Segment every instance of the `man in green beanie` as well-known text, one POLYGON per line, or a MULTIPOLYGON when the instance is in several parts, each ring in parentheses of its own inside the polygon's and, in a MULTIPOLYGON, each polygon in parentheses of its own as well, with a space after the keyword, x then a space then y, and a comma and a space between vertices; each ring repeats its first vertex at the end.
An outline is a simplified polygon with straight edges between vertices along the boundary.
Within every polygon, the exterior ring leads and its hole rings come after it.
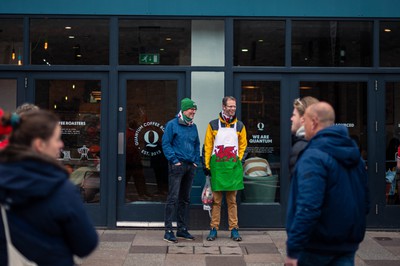
POLYGON ((197 110, 197 106, 195 102, 188 98, 184 98, 181 102, 181 109, 177 116, 166 124, 165 130, 162 139, 162 145, 164 154, 168 161, 169 177, 169 190, 165 210, 165 231, 164 240, 170 243, 176 243, 178 242, 172 229, 172 222, 175 216, 176 210, 177 230, 176 237, 194 241, 194 238, 188 231, 186 216, 189 210, 190 194, 195 173, 200 161, 200 145, 197 127, 193 121, 195 114, 197 110))

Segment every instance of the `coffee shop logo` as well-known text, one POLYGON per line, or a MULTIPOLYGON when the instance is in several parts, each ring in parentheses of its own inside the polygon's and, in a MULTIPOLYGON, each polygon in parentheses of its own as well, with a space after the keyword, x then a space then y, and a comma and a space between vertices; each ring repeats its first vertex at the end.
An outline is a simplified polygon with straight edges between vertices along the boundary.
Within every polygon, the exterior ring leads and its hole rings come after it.
POLYGON ((263 131, 265 126, 264 123, 260 122, 257 124, 257 127, 258 131, 263 131))
POLYGON ((142 155, 149 156, 154 156, 158 155, 162 153, 161 148, 161 140, 164 130, 164 126, 157 122, 152 121, 150 122, 146 122, 140 125, 136 130, 134 138, 134 145, 138 148, 142 155))

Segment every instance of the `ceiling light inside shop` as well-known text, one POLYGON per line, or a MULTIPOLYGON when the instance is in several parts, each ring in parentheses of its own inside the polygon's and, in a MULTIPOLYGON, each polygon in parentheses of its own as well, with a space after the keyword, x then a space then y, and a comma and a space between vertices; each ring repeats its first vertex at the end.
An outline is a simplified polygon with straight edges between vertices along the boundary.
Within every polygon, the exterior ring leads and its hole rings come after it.
POLYGON ((101 91, 93 91, 92 90, 91 95, 94 99, 94 100, 99 101, 101 101, 101 91))
POLYGON ((246 48, 242 48, 241 51, 243 52, 247 52, 250 51, 246 48))
POLYGON ((70 39, 74 39, 76 37, 72 35, 71 35, 67 37, 70 39))
POLYGON ((387 28, 385 28, 384 31, 387 32, 391 32, 391 29, 387 28))
POLYGON ((303 90, 309 90, 313 88, 310 86, 300 86, 300 89, 303 90))
POLYGON ((259 39, 258 42, 261 43, 265 41, 263 39, 259 39))
POLYGON ((69 26, 65 26, 66 31, 67 30, 71 30, 73 28, 69 26))
POLYGON ((169 41, 173 40, 171 39, 173 38, 168 37, 164 40, 169 41))
POLYGON ((250 85, 245 85, 241 87, 243 88, 241 89, 258 89, 259 87, 260 86, 250 85))

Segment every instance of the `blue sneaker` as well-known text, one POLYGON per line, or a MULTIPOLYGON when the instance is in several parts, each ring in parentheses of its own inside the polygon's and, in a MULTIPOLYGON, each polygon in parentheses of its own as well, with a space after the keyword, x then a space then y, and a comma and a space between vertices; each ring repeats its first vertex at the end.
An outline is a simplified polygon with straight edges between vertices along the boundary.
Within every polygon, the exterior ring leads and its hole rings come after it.
POLYGON ((169 230, 167 230, 166 232, 165 230, 164 238, 162 239, 170 243, 176 243, 178 242, 175 236, 173 231, 169 230))
POLYGON ((178 230, 176 235, 178 238, 182 238, 188 240, 193 240, 196 238, 190 234, 186 228, 182 229, 180 229, 178 230))
POLYGON ((216 228, 212 228, 209 233, 209 234, 206 239, 208 241, 214 241, 217 237, 217 232, 216 228))
POLYGON ((242 241, 242 239, 239 233, 237 228, 233 228, 231 231, 231 238, 235 241, 242 241))

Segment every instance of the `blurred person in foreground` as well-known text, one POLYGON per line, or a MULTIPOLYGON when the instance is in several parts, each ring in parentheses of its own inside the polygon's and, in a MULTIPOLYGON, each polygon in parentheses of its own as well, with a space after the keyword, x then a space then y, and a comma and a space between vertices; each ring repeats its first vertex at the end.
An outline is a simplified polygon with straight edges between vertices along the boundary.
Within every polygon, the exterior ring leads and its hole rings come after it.
POLYGON ((291 118, 292 147, 289 158, 289 166, 290 174, 293 174, 293 171, 298 158, 299 153, 305 148, 308 142, 304 137, 305 133, 304 124, 304 115, 306 108, 312 104, 319 102, 319 100, 311 96, 307 96, 300 99, 300 98, 295 99, 293 105, 293 110, 291 118))
POLYGON ((304 117, 305 137, 309 142, 307 146, 300 154, 292 177, 288 205, 286 230, 288 235, 287 244, 287 254, 286 265, 306 265, 314 266, 333 265, 340 266, 354 265, 355 254, 365 234, 366 226, 366 216, 369 211, 369 197, 367 175, 364 162, 361 157, 359 149, 355 142, 350 138, 347 128, 341 125, 334 125, 335 119, 335 114, 332 106, 325 102, 319 102, 307 107, 304 117))
MULTIPOLYGON (((10 135, 12 130, 11 121, 9 118, 7 122, 7 120, 2 118, 6 116, 3 109, 0 109, 0 119, 4 120, 2 123, 0 120, 0 124, 4 124, 4 125, 0 130, 0 150, 5 148, 8 144, 8 140, 9 136, 10 135)), ((33 104, 27 103, 25 103, 17 107, 16 112, 17 115, 20 116, 27 112, 38 110, 39 110, 39 107, 33 104)), ((9 116, 11 116, 11 113, 8 113, 9 116)))
POLYGON ((36 111, 40 109, 39 107, 31 103, 24 103, 17 107, 16 111, 14 112, 20 116, 28 112, 32 111, 36 111))
MULTIPOLYGON (((16 248, 29 259, 40 265, 74 265, 73 256, 76 255, 80 257, 87 256, 96 248, 98 241, 98 235, 85 210, 78 190, 68 179, 68 172, 57 160, 63 145, 61 138, 61 130, 58 117, 49 111, 39 110, 25 113, 21 118, 16 115, 9 116, 12 121, 8 121, 12 128, 8 146, 0 152, 0 203, 8 209, 8 217, 11 237, 16 248)), ((7 253, 3 225, 0 225, 0 265, 7 265, 7 253)), ((0 128, 4 127, 3 123, 0 128)))

